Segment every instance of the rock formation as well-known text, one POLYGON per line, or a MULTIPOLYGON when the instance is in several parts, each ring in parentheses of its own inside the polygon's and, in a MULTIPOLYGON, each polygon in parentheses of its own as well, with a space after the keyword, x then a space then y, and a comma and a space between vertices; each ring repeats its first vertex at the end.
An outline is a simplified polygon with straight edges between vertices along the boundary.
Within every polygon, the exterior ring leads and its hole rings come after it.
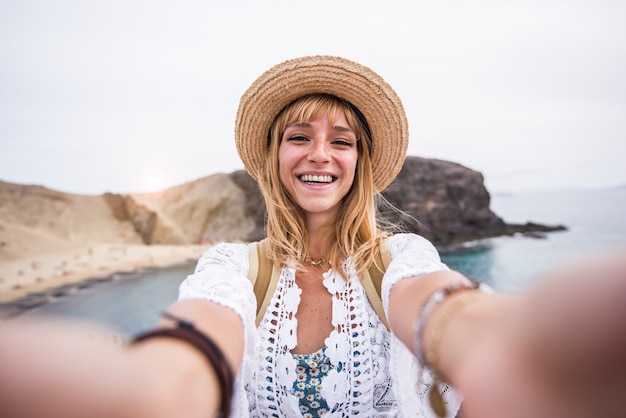
POLYGON ((247 195, 255 191, 246 190, 246 185, 240 179, 241 173, 236 172, 232 174, 215 174, 156 193, 116 195, 111 194, 105 195, 116 218, 131 223, 145 244, 195 244, 206 241, 228 241, 247 240, 256 227, 255 216, 263 206, 247 195))
MULTIPOLYGON (((195 244, 206 242, 259 240, 264 236, 265 206, 258 186, 244 170, 227 174, 216 174, 174 187, 159 193, 141 194, 106 194, 99 196, 82 196, 57 192, 38 186, 23 186, 0 182, 0 259, 10 259, 19 254, 36 252, 38 243, 43 239, 54 239, 60 249, 67 242, 86 244, 94 242, 161 244, 195 244), (15 249, 8 238, 12 234, 33 236, 28 249, 15 249)), ((392 209, 387 205, 380 205, 381 213, 392 222, 401 224, 404 229, 424 235, 440 248, 476 239, 520 232, 533 232, 563 229, 535 224, 509 225, 490 210, 490 197, 480 173, 451 162, 413 157, 408 157, 398 177, 383 193, 385 200, 402 212, 392 209)))
POLYGON ((561 226, 548 226, 530 223, 522 225, 507 224, 490 209, 490 195, 485 186, 482 174, 453 162, 415 157, 408 157, 401 171, 394 181, 382 194, 386 201, 404 213, 389 209, 384 203, 380 208, 384 216, 392 222, 401 224, 407 230, 421 234, 431 240, 435 245, 448 247, 472 240, 516 233, 535 233, 565 229, 561 226))
MULTIPOLYGON (((515 224, 507 224, 490 209, 490 195, 485 186, 482 174, 456 163, 446 161, 416 157, 408 157, 395 181, 382 193, 383 199, 379 206, 380 214, 392 224, 400 225, 400 229, 421 234, 429 239, 438 247, 450 247, 469 241, 484 238, 517 233, 539 233, 565 229, 563 226, 549 226, 531 223, 521 225, 515 224)), ((264 237, 264 223, 265 215, 263 198, 254 180, 244 171, 236 171, 231 176, 236 178, 235 183, 244 190, 247 197, 246 215, 253 219, 255 227, 243 240, 257 240, 264 237)))

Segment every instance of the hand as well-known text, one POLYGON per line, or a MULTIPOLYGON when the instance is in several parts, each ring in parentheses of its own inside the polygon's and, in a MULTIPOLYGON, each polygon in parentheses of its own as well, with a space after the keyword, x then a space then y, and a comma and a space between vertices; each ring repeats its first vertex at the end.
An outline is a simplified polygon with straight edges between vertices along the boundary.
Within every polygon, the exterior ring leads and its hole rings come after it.
POLYGON ((36 320, 14 320, 0 324, 0 415, 4 418, 44 417, 49 418, 144 418, 203 417, 212 416, 219 398, 213 373, 206 365, 206 359, 196 350, 184 342, 168 339, 156 339, 130 347, 119 342, 111 331, 100 326, 73 321, 40 319, 36 320))
POLYGON ((560 269, 543 279, 529 294, 523 296, 497 295, 493 301, 483 304, 483 321, 473 326, 477 333, 470 342, 453 369, 449 371, 452 382, 465 397, 462 408, 462 418, 497 418, 508 417, 561 418, 622 417, 626 416, 626 308, 626 257, 622 254, 613 254, 560 269))
POLYGON ((116 416, 116 408, 124 403, 127 398, 126 391, 132 368, 128 367, 120 342, 110 337, 115 335, 111 330, 99 326, 43 318, 29 320, 19 319, 3 322, 0 326, 0 407, 2 417, 95 417, 116 416))

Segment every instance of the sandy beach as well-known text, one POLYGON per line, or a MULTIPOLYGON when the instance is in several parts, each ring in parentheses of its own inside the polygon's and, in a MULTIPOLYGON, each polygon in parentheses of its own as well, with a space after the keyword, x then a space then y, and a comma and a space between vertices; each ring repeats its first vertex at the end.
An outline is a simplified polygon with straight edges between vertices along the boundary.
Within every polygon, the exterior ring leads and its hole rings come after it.
MULTIPOLYGON (((176 232, 173 242, 154 242, 147 245, 135 221, 119 216, 107 195, 89 196, 64 193, 37 186, 12 184, 0 182, 0 318, 9 316, 62 294, 69 293, 78 286, 88 286, 94 282, 111 279, 121 275, 196 261, 211 244, 197 238, 193 233, 199 228, 194 225, 206 223, 203 218, 199 221, 189 214, 179 215, 190 223, 187 235, 179 225, 162 215, 160 206, 151 201, 152 195, 136 196, 137 200, 151 205, 150 211, 144 209, 145 213, 160 220, 154 224, 152 238, 161 239, 168 234, 157 235, 164 230, 176 232), (164 227, 169 221, 169 229, 164 227)), ((170 195, 162 194, 158 203, 169 208, 187 204, 189 200, 197 199, 189 189, 195 187, 193 183, 170 195)), ((209 179, 207 188, 195 194, 210 196, 213 188, 227 189, 220 177, 209 179)), ((190 205, 199 214, 210 213, 209 207, 190 205)), ((230 231, 237 230, 230 225, 230 231)))
POLYGON ((22 297, 30 293, 39 292, 64 285, 78 283, 93 278, 103 278, 118 273, 127 273, 149 268, 159 268, 196 260, 208 246, 158 246, 114 244, 95 244, 72 251, 54 252, 21 258, 16 260, 4 261, 0 263, 0 303, 5 303, 22 297))
POLYGON ((151 246, 139 244, 93 244, 84 247, 57 252, 53 251, 0 262, 0 317, 10 317, 23 310, 41 303, 45 303, 50 298, 70 292, 77 286, 87 286, 94 282, 113 279, 116 275, 134 273, 156 268, 161 268, 187 262, 194 263, 210 245, 185 245, 175 246, 157 245, 151 246))

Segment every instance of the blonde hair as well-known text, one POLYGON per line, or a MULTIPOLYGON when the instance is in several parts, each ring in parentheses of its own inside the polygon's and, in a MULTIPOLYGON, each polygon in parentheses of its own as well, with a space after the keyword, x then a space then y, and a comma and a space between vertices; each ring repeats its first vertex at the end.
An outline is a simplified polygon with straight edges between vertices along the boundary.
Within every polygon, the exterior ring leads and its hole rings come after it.
POLYGON ((309 122, 326 113, 332 123, 338 112, 344 113, 348 124, 357 136, 357 148, 358 156, 355 177, 351 188, 341 202, 342 206, 334 228, 327 238, 327 258, 333 268, 346 278, 341 264, 346 257, 350 256, 359 273, 372 263, 378 250, 377 240, 386 234, 377 226, 375 195, 379 193, 374 188, 370 155, 372 138, 365 118, 353 105, 337 97, 326 94, 316 94, 302 97, 294 101, 279 113, 270 128, 265 166, 259 183, 266 202, 267 212, 268 256, 275 261, 301 271, 304 267, 303 261, 309 256, 308 236, 302 211, 287 192, 279 179, 278 152, 283 133, 288 125, 297 122, 309 122))

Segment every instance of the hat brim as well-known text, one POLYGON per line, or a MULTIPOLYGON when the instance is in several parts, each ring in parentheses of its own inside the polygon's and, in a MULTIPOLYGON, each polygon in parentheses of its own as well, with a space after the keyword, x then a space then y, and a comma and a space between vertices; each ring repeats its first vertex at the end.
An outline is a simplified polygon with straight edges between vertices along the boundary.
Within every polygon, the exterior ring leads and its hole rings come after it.
POLYGON ((309 56, 286 61, 273 67, 261 75, 247 90, 242 96, 236 117, 235 134, 237 150, 247 170, 256 181, 261 179, 266 157, 268 132, 275 118, 288 104, 305 95, 323 93, 334 95, 351 103, 363 114, 369 125, 372 136, 372 146, 371 155, 374 187, 378 193, 389 185, 401 169, 406 156, 409 135, 407 118, 401 100, 389 84, 369 68, 344 58, 331 56, 309 56))

